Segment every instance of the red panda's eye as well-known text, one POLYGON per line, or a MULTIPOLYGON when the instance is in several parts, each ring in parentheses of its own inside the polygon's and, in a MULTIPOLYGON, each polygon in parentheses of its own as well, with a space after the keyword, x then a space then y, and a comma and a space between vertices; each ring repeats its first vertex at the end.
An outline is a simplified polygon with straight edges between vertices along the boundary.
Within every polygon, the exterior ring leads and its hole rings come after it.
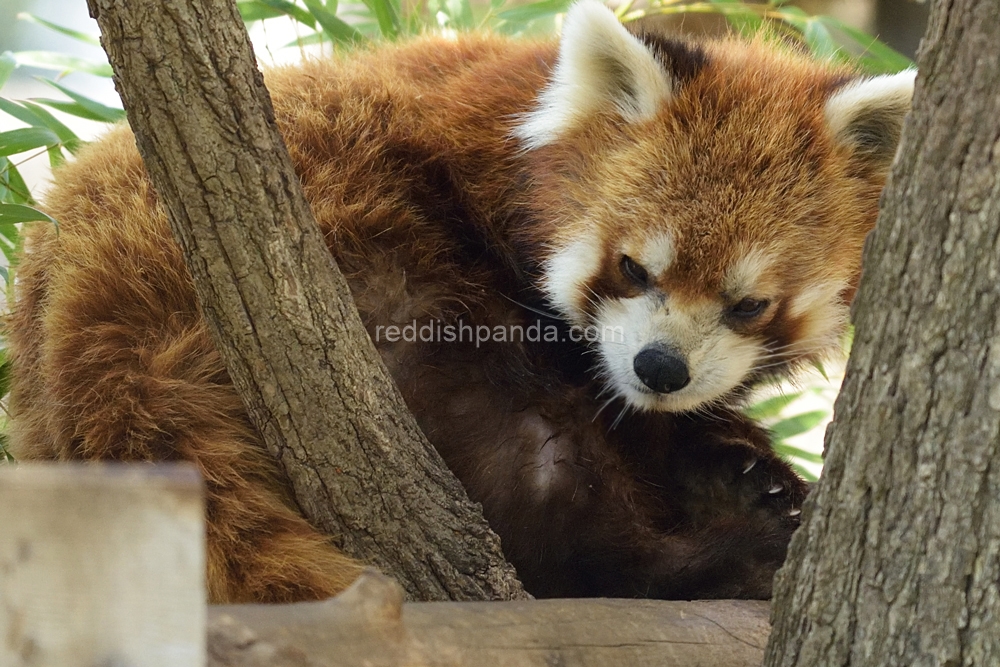
POLYGON ((642 266, 626 255, 623 255, 621 260, 620 267, 623 274, 629 279, 641 287, 648 287, 648 272, 642 266))
POLYGON ((747 319, 756 317, 762 314, 770 303, 766 300, 761 300, 749 298, 745 298, 730 308, 730 313, 737 317, 747 319))

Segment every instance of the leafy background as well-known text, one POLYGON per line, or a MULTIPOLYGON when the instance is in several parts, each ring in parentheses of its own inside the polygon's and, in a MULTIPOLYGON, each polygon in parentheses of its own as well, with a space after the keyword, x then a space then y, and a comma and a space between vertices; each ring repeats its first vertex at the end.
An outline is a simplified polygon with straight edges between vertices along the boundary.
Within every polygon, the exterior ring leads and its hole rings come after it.
MULTIPOLYGON (((44 48, 4 51, 0 55, 0 179, 0 277, 9 300, 15 279, 22 223, 59 224, 38 209, 38 193, 44 186, 48 169, 58 168, 104 127, 125 118, 110 83, 111 70, 98 44, 96 25, 86 17, 85 0, 62 1, 58 13, 51 4, 44 13, 19 12, 17 30, 44 29, 44 48), (17 69, 37 72, 29 87, 9 85, 17 69)), ((430 31, 455 32, 486 29, 512 35, 542 35, 555 32, 571 0, 513 2, 506 0, 420 0, 414 5, 398 0, 367 0, 351 3, 334 0, 238 0, 237 4, 253 38, 260 59, 266 63, 299 59, 308 53, 328 53, 378 41, 395 40, 430 31)), ((895 72, 912 65, 911 60, 857 28, 831 15, 814 15, 783 0, 750 3, 739 0, 680 1, 676 0, 625 0, 614 9, 623 22, 663 20, 668 17, 710 17, 726 22, 731 30, 747 37, 757 35, 807 49, 818 58, 852 63, 861 71, 874 74, 895 72)), ((843 367, 837 363, 830 372, 820 368, 793 384, 764 387, 745 410, 772 430, 776 448, 806 477, 814 480, 821 470, 822 431, 830 418, 843 367)), ((0 337, 0 397, 8 392, 9 362, 0 337)), ((0 415, 0 460, 12 460, 6 449, 5 418, 0 415)))

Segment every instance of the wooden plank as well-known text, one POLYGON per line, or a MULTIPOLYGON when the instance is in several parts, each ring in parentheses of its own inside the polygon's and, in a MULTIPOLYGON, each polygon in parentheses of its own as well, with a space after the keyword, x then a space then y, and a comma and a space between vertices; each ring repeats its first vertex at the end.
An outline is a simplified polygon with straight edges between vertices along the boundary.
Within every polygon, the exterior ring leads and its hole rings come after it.
POLYGON ((645 600, 560 600, 456 603, 452 602, 403 604, 402 591, 390 580, 371 570, 344 594, 326 602, 268 606, 250 605, 212 607, 209 611, 209 667, 236 667, 394 667, 413 664, 423 667, 618 667, 750 667, 760 665, 769 630, 767 602, 730 600, 681 602, 645 600))
POLYGON ((33 464, 0 468, 0 665, 7 667, 106 667, 124 665, 131 667, 201 667, 204 663, 206 614, 203 492, 199 476, 192 467, 179 465, 144 466, 33 464))

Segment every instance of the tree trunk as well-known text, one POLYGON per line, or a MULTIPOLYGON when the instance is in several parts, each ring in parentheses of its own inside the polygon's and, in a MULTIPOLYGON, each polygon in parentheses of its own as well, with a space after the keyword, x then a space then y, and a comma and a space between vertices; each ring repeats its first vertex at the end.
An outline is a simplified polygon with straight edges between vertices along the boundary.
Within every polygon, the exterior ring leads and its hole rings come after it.
POLYGON ((866 268, 856 305, 856 335, 845 383, 836 407, 837 417, 828 435, 826 468, 775 584, 774 625, 764 664, 771 666, 878 665, 1000 665, 1000 329, 1000 187, 997 165, 1000 155, 1000 6, 994 0, 936 2, 920 56, 920 73, 914 105, 884 198, 882 213, 866 254, 866 268))
POLYGON ((271 104, 233 0, 87 0, 97 22, 142 156, 182 248, 206 319, 234 383, 263 439, 289 476, 299 506, 316 527, 338 537, 343 551, 396 577, 411 598, 424 600, 509 599, 526 595, 481 514, 415 424, 364 329, 343 276, 335 266, 311 214, 274 121, 271 104))

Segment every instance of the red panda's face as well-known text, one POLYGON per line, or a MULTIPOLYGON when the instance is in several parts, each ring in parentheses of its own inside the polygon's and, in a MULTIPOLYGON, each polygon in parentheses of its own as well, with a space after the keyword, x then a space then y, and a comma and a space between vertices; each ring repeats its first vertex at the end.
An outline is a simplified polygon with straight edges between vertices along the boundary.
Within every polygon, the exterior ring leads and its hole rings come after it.
POLYGON ((878 198, 912 92, 913 72, 859 81, 848 73, 759 46, 726 42, 697 47, 629 34, 599 3, 577 4, 567 17, 557 67, 534 112, 516 129, 536 175, 537 207, 546 224, 541 283, 551 305, 573 324, 587 328, 609 388, 638 409, 688 411, 722 400, 763 375, 779 374, 836 348, 848 322, 848 307, 859 277, 862 245, 875 220, 878 198))

